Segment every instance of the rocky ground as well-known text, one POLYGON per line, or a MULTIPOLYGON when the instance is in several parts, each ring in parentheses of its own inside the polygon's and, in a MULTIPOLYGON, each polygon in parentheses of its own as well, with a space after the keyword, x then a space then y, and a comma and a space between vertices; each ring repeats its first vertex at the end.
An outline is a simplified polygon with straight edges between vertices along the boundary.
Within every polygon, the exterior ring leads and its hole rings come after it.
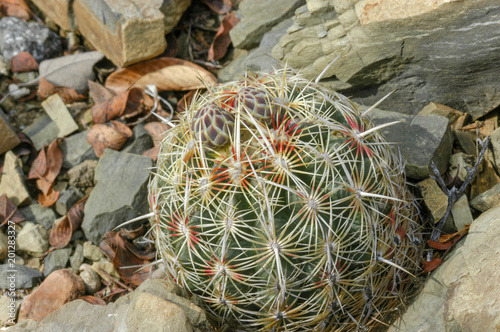
POLYGON ((279 0, 270 5, 264 0, 222 1, 167 1, 160 8, 144 6, 141 2, 121 0, 120 6, 106 2, 75 0, 72 8, 49 5, 55 1, 35 0, 28 6, 22 1, 0 0, 0 273, 0 323, 15 331, 64 331, 81 329, 111 331, 122 327, 170 331, 209 331, 205 315, 197 300, 163 278, 161 267, 151 264, 157 257, 142 220, 115 231, 115 227, 148 211, 147 184, 161 135, 169 126, 150 114, 154 111, 164 118, 185 108, 193 91, 201 87, 199 76, 209 83, 235 79, 247 69, 267 71, 286 62, 313 80, 336 56, 341 56, 324 74, 322 83, 352 97, 362 110, 398 89, 369 113, 376 124, 400 121, 382 132, 406 162, 405 171, 414 191, 422 203, 422 220, 429 233, 451 205, 451 211, 438 241, 428 241, 422 265, 422 292, 390 331, 482 331, 500 329, 498 246, 500 187, 500 133, 498 115, 500 96, 495 86, 500 68, 498 25, 500 13, 493 1, 437 1, 433 8, 422 2, 398 12, 394 1, 369 1, 279 0), (433 161, 448 188, 468 186, 455 203, 431 176, 433 161), (472 181, 466 180, 488 136, 492 139, 472 181), (147 84, 156 84, 162 101, 158 104, 158 94, 144 92, 147 84))

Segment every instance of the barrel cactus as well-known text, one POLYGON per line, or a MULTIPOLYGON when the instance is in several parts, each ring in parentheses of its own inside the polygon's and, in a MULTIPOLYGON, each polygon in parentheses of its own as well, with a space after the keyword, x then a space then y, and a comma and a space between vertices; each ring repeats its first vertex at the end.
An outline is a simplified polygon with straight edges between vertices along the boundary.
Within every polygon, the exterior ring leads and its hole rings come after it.
POLYGON ((190 107, 166 134, 149 187, 152 232, 167 274, 190 293, 201 298, 213 327, 219 328, 268 331, 350 331, 382 326, 401 308, 412 287, 411 281, 418 272, 420 259, 419 250, 420 236, 414 201, 408 191, 400 158, 392 152, 380 133, 381 126, 375 127, 366 112, 362 112, 346 97, 329 91, 284 68, 268 74, 247 74, 242 80, 209 87, 206 93, 195 97, 190 107))

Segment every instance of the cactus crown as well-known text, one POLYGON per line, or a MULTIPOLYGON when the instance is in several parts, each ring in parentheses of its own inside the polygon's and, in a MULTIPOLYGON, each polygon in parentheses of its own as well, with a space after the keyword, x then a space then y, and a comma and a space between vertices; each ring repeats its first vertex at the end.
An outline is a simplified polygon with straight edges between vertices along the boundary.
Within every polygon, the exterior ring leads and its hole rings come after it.
POLYGON ((196 96, 190 108, 169 132, 162 145, 154 175, 151 180, 149 201, 154 215, 151 219, 158 249, 168 274, 179 284, 202 299, 213 324, 268 331, 353 330, 380 324, 402 303, 410 288, 408 281, 419 268, 418 244, 420 240, 413 201, 407 190, 401 161, 391 150, 369 118, 344 96, 329 92, 286 69, 267 74, 249 74, 242 80, 212 87, 208 93, 196 96))

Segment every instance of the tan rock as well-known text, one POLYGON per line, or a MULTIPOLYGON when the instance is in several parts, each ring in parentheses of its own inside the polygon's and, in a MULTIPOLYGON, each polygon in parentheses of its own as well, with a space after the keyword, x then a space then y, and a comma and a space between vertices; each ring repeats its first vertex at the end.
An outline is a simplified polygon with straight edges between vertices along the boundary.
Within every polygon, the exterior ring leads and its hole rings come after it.
POLYGON ((456 245, 454 249, 446 256, 442 265, 437 268, 427 280, 423 289, 414 303, 408 307, 407 312, 390 327, 389 332, 444 331, 469 331, 473 332, 494 331, 500 331, 500 303, 499 299, 500 289, 500 243, 498 239, 500 232, 498 225, 500 221, 500 205, 477 217, 472 224, 468 235, 456 245))
POLYGON ((78 130, 78 126, 61 98, 58 94, 54 94, 42 102, 42 106, 51 119, 51 120, 55 122, 59 130, 58 135, 59 138, 68 136, 70 134, 78 130))
POLYGON ((113 281, 113 280, 110 276, 117 279, 121 279, 118 273, 111 262, 108 260, 104 258, 101 259, 101 260, 92 264, 92 270, 98 274, 101 278, 102 279, 106 281, 113 281))
POLYGON ((103 53, 118 66, 122 67, 154 57, 162 53, 166 47, 166 43, 164 35, 164 16, 159 10, 162 0, 144 2, 128 0, 121 0, 117 1, 107 0, 94 1, 88 0, 75 0, 73 7, 77 23, 80 31, 99 51, 103 53))
POLYGON ((433 114, 440 115, 446 117, 450 120, 450 124, 454 124, 459 118, 459 117, 464 115, 464 113, 442 104, 431 102, 422 109, 418 114, 420 115, 433 114))
POLYGON ((85 287, 83 282, 79 276, 73 273, 68 269, 56 270, 48 276, 37 289, 26 298, 23 302, 20 309, 18 321, 29 319, 40 321, 49 314, 65 304, 85 294, 85 287))
POLYGON ((23 172, 21 166, 21 161, 15 156, 13 152, 9 151, 5 155, 3 174, 1 178, 0 185, 0 196, 6 194, 9 199, 17 206, 21 206, 30 204, 31 200, 28 192, 24 182, 24 177, 23 172))
POLYGON ((448 198, 443 192, 438 185, 435 180, 431 178, 427 178, 417 184, 421 191, 423 198, 433 217, 435 222, 438 222, 444 215, 446 211, 448 202, 448 198))
POLYGON ((0 155, 7 151, 17 146, 20 142, 18 137, 4 112, 0 108, 0 155))
POLYGON ((33 0, 33 3, 44 13, 46 17, 53 21, 60 27, 64 30, 72 30, 76 28, 75 22, 71 12, 71 0, 33 0))

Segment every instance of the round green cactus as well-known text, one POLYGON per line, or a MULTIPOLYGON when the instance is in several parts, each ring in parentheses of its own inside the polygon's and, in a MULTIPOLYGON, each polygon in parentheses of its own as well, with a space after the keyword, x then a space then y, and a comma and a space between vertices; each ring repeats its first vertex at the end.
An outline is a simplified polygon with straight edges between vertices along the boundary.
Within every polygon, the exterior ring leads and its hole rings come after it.
POLYGON ((343 95, 332 93, 288 70, 280 70, 269 74, 248 75, 242 80, 212 87, 208 93, 196 96, 191 106, 168 133, 162 144, 155 171, 149 186, 149 201, 153 214, 151 221, 158 250, 168 275, 177 283, 202 299, 213 326, 266 331, 351 331, 383 324, 401 308, 412 287, 410 281, 418 271, 420 259, 419 247, 420 237, 414 202, 407 189, 401 159, 392 152, 376 126, 343 95))

